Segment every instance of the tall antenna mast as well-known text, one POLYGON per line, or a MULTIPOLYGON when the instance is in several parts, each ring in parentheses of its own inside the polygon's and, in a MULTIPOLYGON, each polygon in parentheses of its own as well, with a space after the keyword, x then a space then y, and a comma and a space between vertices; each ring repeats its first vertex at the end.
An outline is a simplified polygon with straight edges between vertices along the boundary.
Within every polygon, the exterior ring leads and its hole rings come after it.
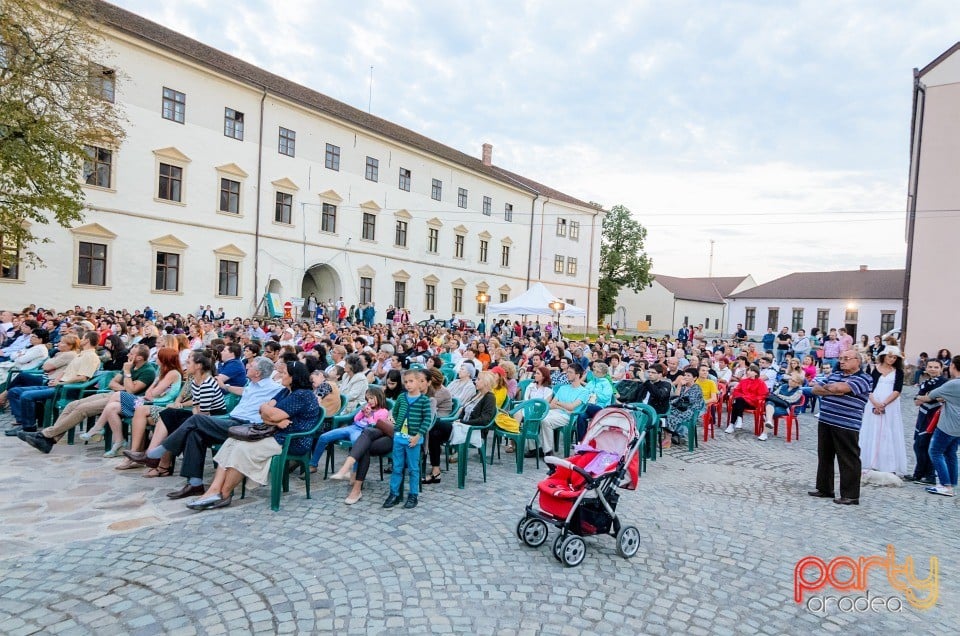
POLYGON ((713 276, 714 247, 715 242, 712 238, 709 242, 710 243, 709 262, 708 272, 708 276, 712 278, 713 276))
POLYGON ((371 64, 370 69, 369 87, 368 102, 368 114, 371 113, 372 98, 372 94, 373 72, 374 68, 371 64))

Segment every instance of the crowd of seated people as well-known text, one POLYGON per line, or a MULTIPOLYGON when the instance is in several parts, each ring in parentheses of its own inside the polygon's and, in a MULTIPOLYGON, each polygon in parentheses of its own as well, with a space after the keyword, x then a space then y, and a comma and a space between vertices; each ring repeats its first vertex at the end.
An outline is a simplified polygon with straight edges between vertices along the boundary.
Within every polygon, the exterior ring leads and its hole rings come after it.
MULTIPOLYGON (((594 414, 616 402, 643 402, 662 417, 666 445, 687 441, 690 412, 699 415, 718 405, 730 411, 729 434, 742 428, 744 412, 755 409, 767 425, 804 398, 811 407, 810 385, 831 372, 837 352, 858 346, 838 332, 776 336, 772 349, 737 338, 708 342, 694 331, 683 341, 667 336, 569 341, 552 337, 536 323, 493 322, 483 335, 454 319, 426 323, 332 320, 323 315, 308 320, 229 318, 204 311, 197 315, 160 314, 154 310, 44 310, 31 306, 18 313, 0 311, 0 406, 9 406, 16 426, 5 432, 46 454, 72 429, 91 420, 95 423, 78 438, 93 443, 109 432, 112 439, 104 457, 121 457, 117 470, 143 467, 147 477, 172 477, 178 461, 183 484, 166 495, 172 499, 189 499, 194 510, 228 507, 239 479, 265 484, 271 457, 279 453, 287 434, 304 431, 336 414, 350 415, 342 429, 319 429, 314 437, 298 438, 291 451, 312 453, 311 469, 316 472, 330 443, 349 443, 349 456, 332 478, 352 482, 345 503, 358 503, 371 457, 390 457, 398 465, 397 498, 405 471, 413 480, 405 507, 415 507, 420 484, 441 483, 440 452, 456 427, 450 421, 497 427, 515 435, 522 423, 507 410, 521 400, 542 399, 551 407, 540 425, 539 450, 506 445, 506 452, 555 454, 555 432, 575 418, 580 437, 594 414), (40 419, 61 386, 96 381, 90 395, 70 394, 44 428, 40 419), (274 434, 255 443, 232 440, 230 426, 264 424, 275 426, 274 434), (429 471, 422 476, 407 449, 396 450, 397 434, 429 456, 429 471), (210 485, 204 485, 211 447, 218 447, 218 468, 210 485), (408 409, 414 384, 418 404, 430 403, 429 422, 420 422, 422 408, 408 409)), ((864 369, 873 366, 887 342, 861 342, 864 369)), ((942 350, 935 360, 951 357, 942 350)))

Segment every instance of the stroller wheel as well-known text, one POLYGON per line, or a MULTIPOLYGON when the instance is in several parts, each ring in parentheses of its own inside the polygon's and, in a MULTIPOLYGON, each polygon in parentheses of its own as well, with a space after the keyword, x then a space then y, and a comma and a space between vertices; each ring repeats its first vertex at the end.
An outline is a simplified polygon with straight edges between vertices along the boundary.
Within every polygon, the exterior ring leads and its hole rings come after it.
POLYGON ((527 516, 520 519, 517 525, 516 532, 518 539, 523 540, 524 529, 526 525, 530 520, 527 516))
POLYGON ((546 523, 540 519, 530 519, 524 526, 522 532, 522 539, 527 546, 535 548, 541 546, 548 539, 548 529, 546 523))
POLYGON ((558 561, 562 561, 560 550, 562 543, 566 537, 563 533, 562 533, 555 538, 552 550, 554 556, 558 561))
POLYGON ((625 526, 617 533, 617 544, 616 548, 618 553, 625 558, 631 558, 637 553, 640 545, 640 534, 638 529, 633 526, 625 526))
POLYGON ((582 563, 586 553, 585 543, 581 537, 575 535, 571 535, 564 540, 560 547, 560 554, 561 560, 566 567, 575 567, 582 563))

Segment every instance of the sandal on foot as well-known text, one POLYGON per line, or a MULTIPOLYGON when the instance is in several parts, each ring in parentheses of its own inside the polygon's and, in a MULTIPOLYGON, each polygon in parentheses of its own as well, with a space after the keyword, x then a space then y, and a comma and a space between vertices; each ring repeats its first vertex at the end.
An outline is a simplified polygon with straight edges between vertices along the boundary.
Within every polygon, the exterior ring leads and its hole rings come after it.
POLYGON ((143 466, 141 464, 134 462, 126 458, 122 463, 115 467, 115 470, 126 470, 140 468, 143 466))
POLYGON ((426 478, 421 481, 422 484, 437 484, 441 482, 441 475, 437 474, 432 474, 426 478))
POLYGON ((172 476, 172 467, 157 466, 153 468, 148 469, 143 475, 144 478, 150 478, 167 477, 172 476))

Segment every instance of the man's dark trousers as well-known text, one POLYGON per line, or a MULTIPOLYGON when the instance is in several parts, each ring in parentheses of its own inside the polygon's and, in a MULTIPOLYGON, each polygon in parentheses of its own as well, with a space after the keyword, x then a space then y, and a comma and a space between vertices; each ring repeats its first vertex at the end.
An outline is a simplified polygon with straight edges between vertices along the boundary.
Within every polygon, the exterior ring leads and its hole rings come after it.
POLYGON ((207 451, 211 446, 224 443, 228 436, 228 429, 232 426, 241 425, 250 423, 238 419, 200 415, 193 415, 188 419, 162 442, 163 447, 175 456, 183 454, 180 473, 184 478, 202 478, 205 464, 207 451))
POLYGON ((818 426, 818 466, 816 482, 816 489, 823 494, 834 494, 834 457, 838 461, 840 475, 840 498, 859 499, 861 466, 859 440, 859 431, 834 426, 820 422, 818 426))

